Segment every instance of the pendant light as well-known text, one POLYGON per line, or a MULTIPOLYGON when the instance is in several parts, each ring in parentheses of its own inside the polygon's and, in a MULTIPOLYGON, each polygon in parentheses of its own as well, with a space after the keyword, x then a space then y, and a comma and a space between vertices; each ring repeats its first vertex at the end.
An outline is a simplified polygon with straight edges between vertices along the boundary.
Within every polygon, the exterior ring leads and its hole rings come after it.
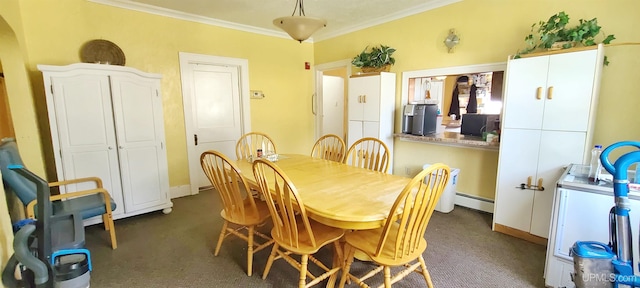
POLYGON ((282 17, 273 20, 273 24, 286 32, 294 39, 301 42, 307 39, 315 32, 321 28, 326 27, 327 21, 324 19, 305 16, 303 0, 297 0, 292 16, 282 17), (298 10, 298 16, 295 15, 298 10))

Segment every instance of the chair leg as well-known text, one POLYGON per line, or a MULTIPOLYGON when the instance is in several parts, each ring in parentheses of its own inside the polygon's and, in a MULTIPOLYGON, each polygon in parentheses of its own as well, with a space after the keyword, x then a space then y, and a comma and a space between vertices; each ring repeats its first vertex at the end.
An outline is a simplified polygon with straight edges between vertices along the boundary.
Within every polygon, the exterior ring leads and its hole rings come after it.
POLYGON ((279 247, 280 246, 276 243, 274 243, 272 250, 267 262, 264 270, 262 279, 266 279, 266 277, 268 274, 272 265, 276 254, 277 254, 277 250, 279 247))
POLYGON ((348 275, 350 268, 351 265, 353 261, 353 257, 355 253, 355 249, 352 247, 347 243, 345 243, 344 250, 345 251, 343 255, 344 256, 343 265, 343 270, 340 281, 339 288, 343 288, 345 284, 345 283, 349 277, 348 275))
POLYGON ((384 284, 385 288, 391 288, 391 276, 390 267, 388 266, 384 266, 384 284))
POLYGON ((228 226, 228 222, 225 220, 219 236, 218 242, 215 249, 214 255, 217 256, 218 256, 221 245, 225 237, 226 231, 228 226))
POLYGON ((306 284, 306 278, 308 262, 309 255, 308 254, 304 254, 301 258, 301 263, 299 278, 299 288, 305 288, 306 284))
POLYGON ((112 247, 112 249, 116 249, 117 247, 117 243, 115 231, 115 228, 112 215, 109 211, 107 214, 107 221, 104 221, 104 223, 109 223, 106 225, 104 225, 109 227, 110 238, 112 247))
POLYGON ((108 218, 107 214, 103 214, 102 217, 104 228, 104 229, 108 231, 110 230, 108 218))
POLYGON ((247 264, 247 272, 248 276, 252 276, 252 267, 253 253, 254 245, 253 247, 254 235, 254 226, 249 226, 248 229, 248 239, 247 264))
POLYGON ((423 257, 420 255, 418 259, 418 260, 420 264, 423 276, 424 277, 428 287, 431 288, 433 288, 433 284, 429 273, 426 267, 426 265, 423 257))

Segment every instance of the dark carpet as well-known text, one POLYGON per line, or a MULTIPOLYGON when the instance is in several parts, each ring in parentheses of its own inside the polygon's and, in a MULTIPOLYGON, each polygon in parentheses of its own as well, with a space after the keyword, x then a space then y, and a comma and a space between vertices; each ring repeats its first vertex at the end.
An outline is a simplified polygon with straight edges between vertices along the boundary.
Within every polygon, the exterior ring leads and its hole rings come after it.
MULTIPOLYGON (((223 244, 220 253, 216 258, 213 253, 222 224, 217 194, 212 190, 206 190, 197 195, 174 199, 173 212, 165 216, 160 211, 115 221, 118 244, 116 251, 110 248, 108 232, 100 225, 86 226, 86 246, 91 252, 93 268, 90 287, 297 287, 298 272, 282 259, 275 261, 267 278, 263 281, 261 277, 271 246, 254 255, 253 276, 246 276, 246 242, 234 237, 228 237, 223 244)), ((543 275, 545 254, 545 247, 496 232, 491 231, 491 214, 457 206, 450 214, 434 212, 426 232, 426 238, 429 244, 424 256, 435 287, 451 288, 474 287, 544 287, 543 275)), ((421 275, 413 273, 392 286, 397 287, 427 287, 421 275)), ((352 275, 361 275, 371 264, 357 261, 352 267, 352 275)), ((328 248, 323 248, 316 257, 330 265, 332 251, 328 248)), ((370 286, 382 284, 383 278, 379 276, 370 279, 370 286)), ((268 224, 259 229, 268 232, 268 224)), ((350 287, 358 286, 352 283, 350 287)))

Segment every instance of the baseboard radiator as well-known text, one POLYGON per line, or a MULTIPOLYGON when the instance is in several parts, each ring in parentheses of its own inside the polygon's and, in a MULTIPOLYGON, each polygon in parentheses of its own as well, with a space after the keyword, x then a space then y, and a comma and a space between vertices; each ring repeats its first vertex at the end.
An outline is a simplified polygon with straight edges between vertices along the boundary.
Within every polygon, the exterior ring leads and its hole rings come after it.
POLYGON ((490 213, 494 213, 494 200, 476 196, 463 193, 459 192, 456 192, 455 205, 457 205, 469 208, 486 212, 490 213))

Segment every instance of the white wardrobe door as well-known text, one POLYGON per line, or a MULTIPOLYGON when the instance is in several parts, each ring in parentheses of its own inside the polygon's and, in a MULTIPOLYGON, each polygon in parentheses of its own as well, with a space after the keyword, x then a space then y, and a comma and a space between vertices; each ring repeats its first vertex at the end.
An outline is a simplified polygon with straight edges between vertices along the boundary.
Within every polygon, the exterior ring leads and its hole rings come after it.
MULTIPOLYGON (((109 84, 107 76, 84 75, 52 76, 56 123, 58 134, 53 136, 58 138, 62 168, 62 180, 66 180, 85 177, 98 177, 102 179, 104 188, 111 194, 118 206, 113 214, 119 214, 124 212, 116 146, 110 98, 109 84)), ((67 189, 61 192, 68 192, 96 188, 88 183, 87 184, 69 185, 67 189)))
POLYGON ((544 100, 545 98, 549 56, 542 56, 540 57, 535 57, 510 60, 508 64, 508 73, 506 79, 506 93, 504 103, 503 128, 541 129, 543 121, 544 100))
POLYGON ((496 207, 494 217, 495 223, 518 229, 522 231, 529 232, 530 228, 534 194, 533 190, 519 188, 521 183, 527 183, 528 176, 532 178, 532 182, 535 182, 536 176, 536 170, 539 152, 540 130, 516 129, 504 129, 502 132, 500 149, 498 178, 496 198, 496 207))
POLYGON ((547 83, 549 91, 553 90, 552 95, 547 95, 544 111, 543 130, 582 131, 587 131, 589 122, 590 111, 592 104, 593 86, 596 70, 597 54, 598 50, 591 50, 579 52, 559 54, 550 56, 548 81, 547 83))
POLYGON ((548 238, 553 204, 553 199, 556 183, 558 179, 564 171, 563 167, 573 163, 581 163, 585 148, 586 132, 542 131, 541 135, 538 165, 537 166, 537 177, 535 180, 536 184, 539 178, 543 180, 544 191, 535 191, 533 203, 531 226, 530 233, 541 237, 548 238))
POLYGON ((168 180, 166 168, 166 154, 163 141, 164 137, 161 103, 156 81, 147 79, 128 76, 124 77, 115 75, 111 77, 113 110, 115 122, 123 190, 126 211, 129 212, 165 203, 168 195, 168 180))

